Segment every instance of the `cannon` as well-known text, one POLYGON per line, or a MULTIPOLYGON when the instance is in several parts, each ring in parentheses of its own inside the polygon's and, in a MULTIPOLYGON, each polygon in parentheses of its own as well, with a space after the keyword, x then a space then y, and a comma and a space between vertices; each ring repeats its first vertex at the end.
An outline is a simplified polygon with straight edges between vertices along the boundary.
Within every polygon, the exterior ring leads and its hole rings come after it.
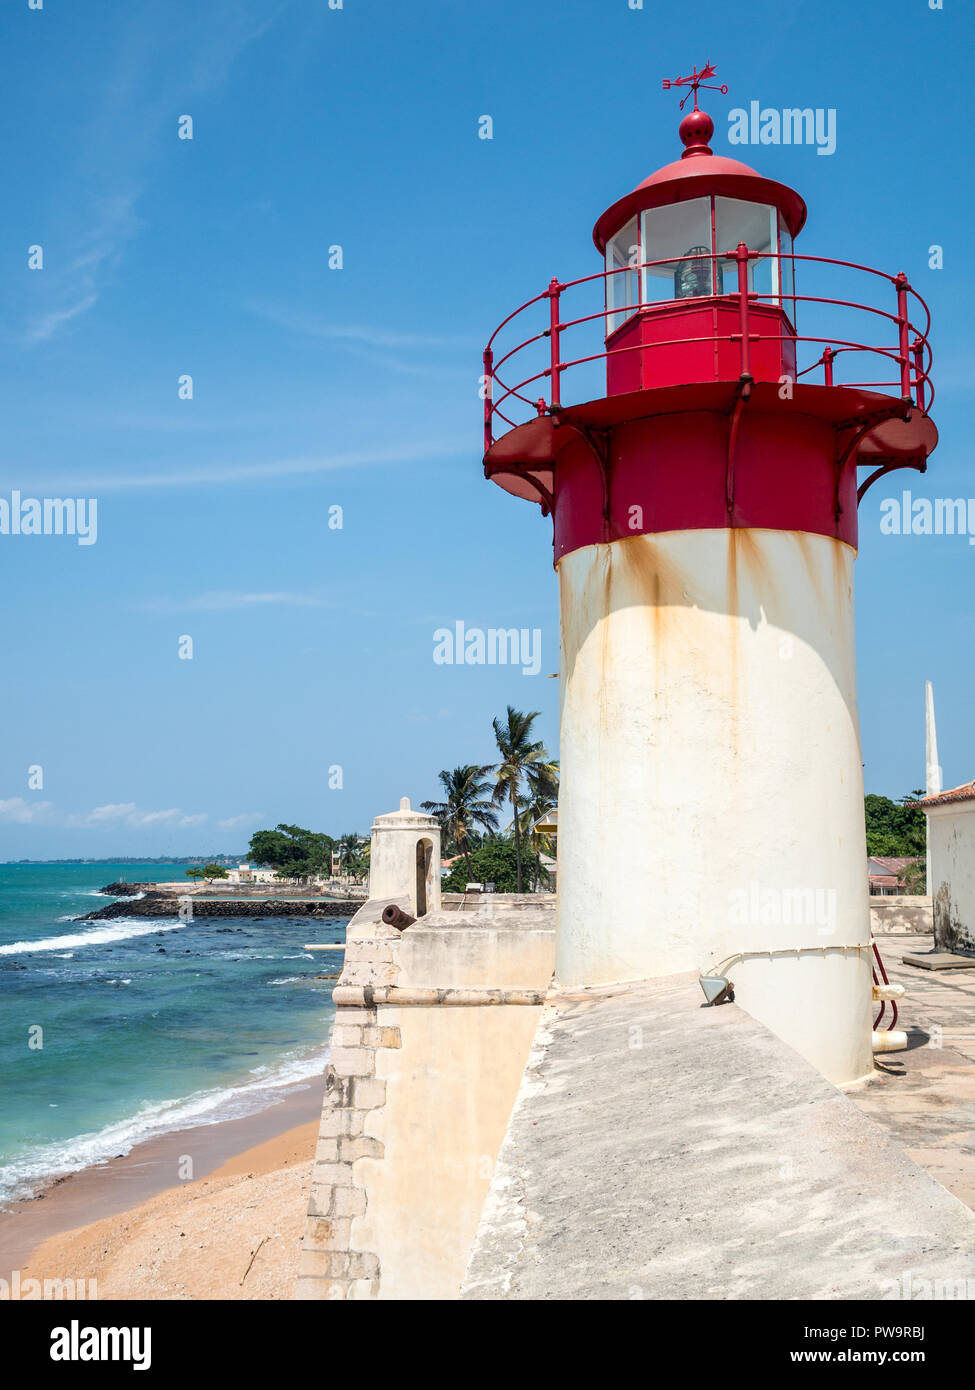
POLYGON ((382 920, 385 924, 393 926, 401 931, 414 923, 417 919, 403 911, 397 904, 389 904, 383 909, 382 920))

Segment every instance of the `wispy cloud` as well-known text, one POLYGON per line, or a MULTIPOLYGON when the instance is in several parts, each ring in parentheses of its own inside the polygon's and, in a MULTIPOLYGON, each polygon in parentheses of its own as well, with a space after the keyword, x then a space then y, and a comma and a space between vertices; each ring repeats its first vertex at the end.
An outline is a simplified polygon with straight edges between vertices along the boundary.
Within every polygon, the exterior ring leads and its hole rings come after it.
POLYGON ((244 813, 221 820, 217 822, 218 829, 230 830, 243 828, 247 826, 261 823, 265 818, 264 813, 244 813))
POLYGON ((30 801, 20 797, 0 799, 0 822, 27 824, 60 825, 72 828, 95 828, 103 826, 155 827, 160 826, 183 828, 201 825, 209 819, 206 813, 188 813, 179 808, 156 810, 141 809, 136 802, 106 804, 81 813, 59 811, 55 803, 48 801, 30 801))
POLYGON ((82 297, 77 303, 61 309, 53 309, 34 316, 29 320, 24 332, 24 339, 28 344, 45 341, 54 335, 56 331, 73 319, 88 311, 97 301, 97 294, 91 293, 82 297))
POLYGON ((47 247, 44 269, 35 273, 33 283, 46 301, 45 308, 29 313, 20 338, 24 344, 33 345, 47 341, 68 324, 91 310, 96 304, 106 276, 118 262, 126 244, 142 226, 134 211, 137 193, 130 191, 94 201, 89 213, 94 225, 76 231, 79 247, 76 254, 62 265, 56 261, 53 247, 47 247))
POLYGON ((31 290, 43 298, 43 307, 27 310, 22 327, 6 334, 26 347, 41 345, 93 309, 127 245, 143 225, 135 209, 148 173, 149 151, 159 150, 159 134, 188 103, 220 88, 243 51, 266 33, 287 7, 244 0, 218 0, 175 16, 170 2, 131 7, 118 26, 118 37, 104 61, 99 100, 78 133, 74 168, 57 190, 56 206, 73 209, 73 225, 59 218, 59 235, 67 246, 78 248, 58 263, 42 227, 36 234, 38 243, 46 246, 45 269, 31 276, 31 290), (174 23, 182 38, 178 46, 173 44, 174 23))
POLYGON ((108 821, 122 818, 136 810, 136 803, 129 803, 109 804, 95 808, 89 813, 87 818, 90 823, 96 823, 102 821, 108 821))
POLYGON ((202 92, 215 89, 226 81, 233 66, 244 49, 262 37, 285 11, 287 5, 281 4, 273 7, 264 0, 252 7, 238 0, 221 0, 218 4, 212 6, 213 15, 204 14, 204 18, 211 23, 209 41, 200 43, 196 52, 194 66, 188 77, 195 91, 202 92))
POLYGON ((178 807, 154 811, 140 809, 135 802, 108 804, 94 808, 86 814, 68 816, 66 824, 77 826, 122 825, 138 827, 153 826, 168 826, 180 828, 202 825, 208 818, 205 813, 188 814, 178 807))
POLYGON ((101 492, 153 488, 189 487, 305 476, 341 469, 414 462, 459 455, 468 456, 472 453, 470 437, 450 440, 419 442, 369 450, 355 450, 313 458, 277 459, 254 463, 235 463, 187 469, 156 470, 139 473, 137 464, 124 474, 81 476, 79 472, 38 480, 31 485, 36 493, 42 490, 57 492, 67 489, 76 495, 82 489, 101 492))
POLYGON ((55 809, 54 803, 48 801, 32 802, 20 797, 0 799, 0 822, 25 824, 49 821, 55 809))
POLYGON ((319 596, 281 591, 260 592, 222 591, 217 590, 182 599, 159 599, 147 601, 143 606, 154 611, 225 611, 262 606, 333 607, 333 603, 319 596))
POLYGON ((478 343, 474 335, 442 334, 423 334, 389 329, 370 325, 338 324, 303 311, 251 301, 244 306, 247 310, 277 325, 309 337, 355 343, 374 348, 386 349, 404 347, 453 349, 459 347, 478 348, 478 343))

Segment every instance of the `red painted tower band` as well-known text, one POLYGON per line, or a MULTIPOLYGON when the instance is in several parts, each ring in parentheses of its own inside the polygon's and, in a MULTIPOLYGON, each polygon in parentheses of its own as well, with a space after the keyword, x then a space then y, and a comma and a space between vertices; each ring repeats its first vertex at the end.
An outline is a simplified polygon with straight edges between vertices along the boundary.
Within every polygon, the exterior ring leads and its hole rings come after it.
POLYGON ((938 438, 932 421, 928 309, 902 274, 893 276, 845 261, 798 255, 793 245, 806 220, 806 205, 795 191, 730 158, 713 155, 711 118, 696 109, 680 122, 684 153, 611 206, 597 221, 592 240, 606 259, 606 271, 563 285, 557 281, 505 320, 486 348, 485 474, 514 495, 536 500, 554 517, 555 558, 581 546, 636 534, 699 527, 784 528, 837 537, 856 547, 857 468, 868 467, 873 477, 902 466, 923 470, 938 438), (870 288, 869 303, 845 294, 800 294, 795 286, 806 270, 870 288), (605 361, 605 395, 568 404, 575 380, 592 381, 592 364, 605 361), (605 306, 587 312, 580 297, 598 284, 605 289, 605 306), (866 381, 844 381, 846 363, 869 364, 866 381), (527 319, 536 332, 501 349, 527 319), (797 332, 798 305, 810 316, 810 332, 797 332), (547 341, 547 359, 542 366, 537 352, 547 341))

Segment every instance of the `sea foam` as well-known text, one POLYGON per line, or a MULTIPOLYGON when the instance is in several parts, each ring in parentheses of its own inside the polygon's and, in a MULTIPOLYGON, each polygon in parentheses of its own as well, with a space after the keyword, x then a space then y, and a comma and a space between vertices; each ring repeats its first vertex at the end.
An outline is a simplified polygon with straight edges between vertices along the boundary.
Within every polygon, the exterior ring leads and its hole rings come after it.
POLYGON ((119 941, 150 934, 154 932, 177 930, 191 923, 181 921, 171 922, 134 919, 118 919, 111 926, 97 927, 81 933, 44 938, 34 941, 22 941, 0 945, 0 955, 24 954, 48 951, 58 951, 119 941))
POLYGON ((32 1194, 51 1180, 127 1153, 136 1145, 163 1134, 196 1126, 214 1124, 256 1113, 283 1099, 289 1092, 323 1072, 330 1050, 318 1048, 313 1053, 289 1054, 278 1063, 252 1068, 253 1080, 232 1086, 199 1091, 183 1098, 143 1106, 135 1115, 96 1131, 38 1147, 29 1154, 0 1167, 0 1207, 32 1194))

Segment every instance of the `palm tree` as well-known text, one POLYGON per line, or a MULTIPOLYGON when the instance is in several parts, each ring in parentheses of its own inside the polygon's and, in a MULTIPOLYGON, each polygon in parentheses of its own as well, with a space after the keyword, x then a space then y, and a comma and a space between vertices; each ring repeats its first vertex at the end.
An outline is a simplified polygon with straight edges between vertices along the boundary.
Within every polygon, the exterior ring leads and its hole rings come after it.
POLYGON ((491 784, 483 778, 486 773, 491 770, 489 766, 463 765, 450 770, 441 770, 438 775, 444 790, 445 800, 438 802, 426 801, 421 804, 423 810, 437 817, 445 837, 454 843, 463 856, 469 878, 471 873, 469 849, 475 825, 493 832, 497 826, 497 815, 488 796, 491 784))
POLYGON ((505 724, 495 718, 492 722, 501 762, 492 767, 497 781, 492 800, 500 807, 507 799, 512 806, 514 836, 516 855, 516 881, 518 893, 522 891, 521 836, 520 813, 522 782, 527 784, 529 797, 531 795, 533 778, 536 787, 554 787, 557 775, 557 767, 541 742, 531 740, 532 725, 541 712, 523 713, 508 705, 505 724))
POLYGON ((339 842, 339 848, 340 864, 343 865, 348 875, 353 878, 356 873, 356 866, 362 854, 362 847, 359 833, 353 832, 341 836, 339 842))
POLYGON ((549 765, 539 764, 527 770, 528 798, 521 815, 521 834, 527 837, 536 856, 544 854, 554 857, 556 852, 554 837, 535 829, 538 822, 558 805, 558 762, 549 765))

